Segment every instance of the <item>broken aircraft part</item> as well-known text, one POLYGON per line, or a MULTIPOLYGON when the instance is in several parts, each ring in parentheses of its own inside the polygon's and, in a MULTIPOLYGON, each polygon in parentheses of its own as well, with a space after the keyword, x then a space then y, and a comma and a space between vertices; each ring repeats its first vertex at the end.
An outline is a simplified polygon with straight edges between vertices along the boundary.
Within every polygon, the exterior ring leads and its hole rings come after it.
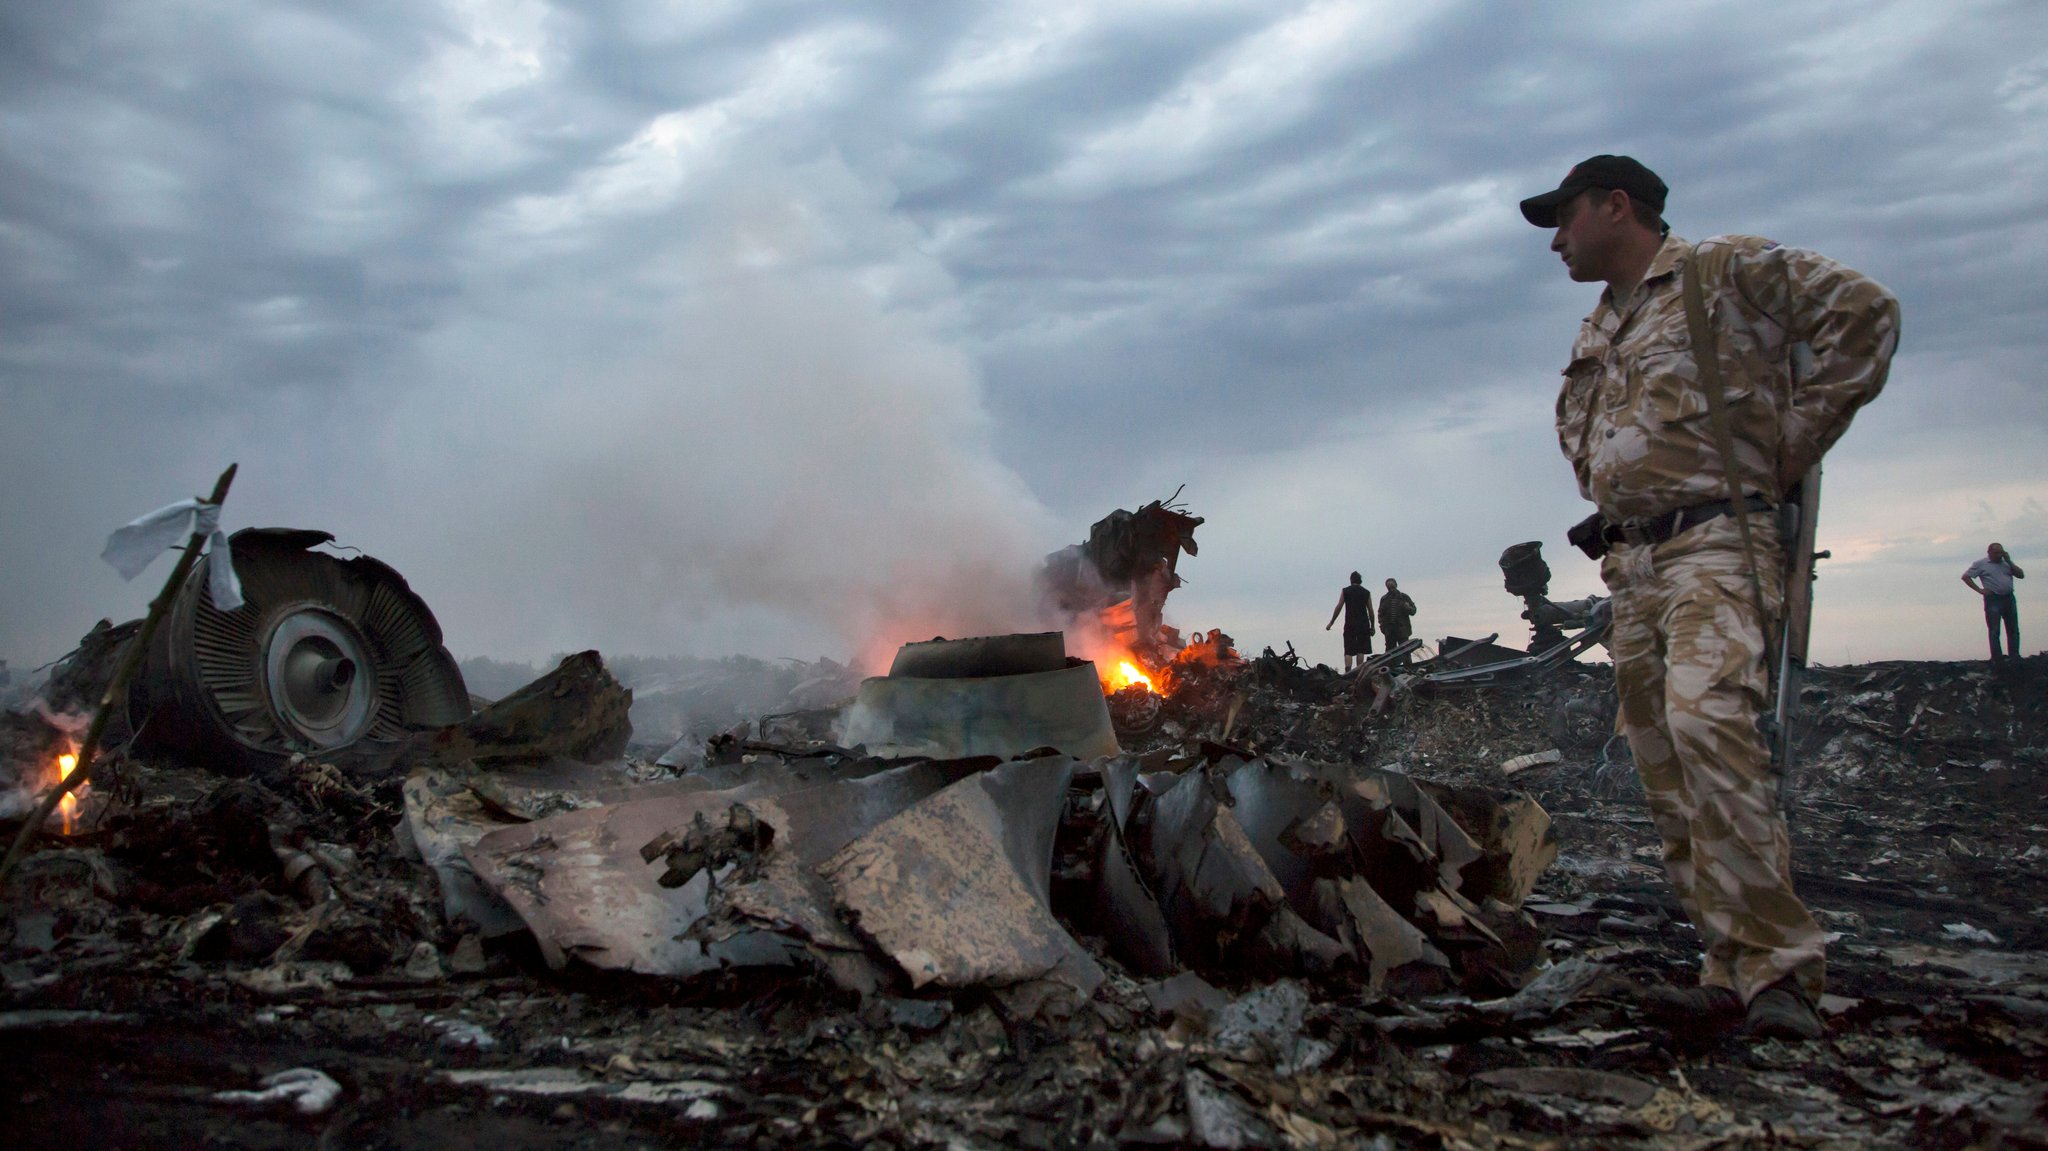
POLYGON ((1541 541, 1528 541, 1508 547, 1498 560, 1506 592, 1524 600, 1525 609, 1521 614, 1532 626, 1531 654, 1547 652, 1566 642, 1566 630, 1588 632, 1597 629, 1601 635, 1588 643, 1604 641, 1609 609, 1605 597, 1595 596, 1573 601, 1554 601, 1547 598, 1551 571, 1541 555, 1541 541))
POLYGON ((245 770, 298 753, 328 755, 362 743, 398 743, 413 732, 461 722, 469 715, 469 695, 430 610, 393 568, 368 556, 345 559, 310 550, 335 538, 325 531, 247 528, 231 537, 229 551, 247 601, 231 613, 216 609, 208 589, 207 565, 230 560, 217 552, 192 570, 146 656, 142 673, 130 694, 128 713, 142 749, 182 752, 226 770, 245 770))
POLYGON ((922 763, 806 787, 801 772, 776 775, 722 790, 704 790, 686 780, 646 785, 632 799, 489 832, 461 849, 477 874, 525 920, 549 965, 560 969, 572 957, 597 968, 687 977, 767 954, 770 949, 749 948, 739 936, 785 933, 792 944, 851 945, 823 900, 803 882, 810 866, 872 827, 964 774, 959 766, 922 763), (679 887, 663 887, 666 859, 649 862, 642 849, 693 825, 697 814, 722 826, 735 803, 744 803, 775 832, 761 874, 720 893, 710 871, 700 871, 679 887), (692 932, 713 912, 716 893, 742 928, 707 941, 692 932))
POLYGON ((959 781, 875 827, 817 868, 862 934, 876 941, 916 988, 931 983, 950 988, 984 985, 1029 994, 1034 1003, 1056 1002, 1052 1014, 1063 1015, 1088 998, 1106 975, 1057 920, 1051 908, 1050 871, 1054 839, 1075 762, 1063 756, 1010 762, 959 781), (1048 984, 1027 991, 1017 984, 1048 984))
POLYGON ((1110 950, 1140 974, 1165 975, 1183 960, 1204 973, 1328 975, 1353 966, 1378 986, 1398 970, 1398 984, 1409 989, 1439 989, 1460 978, 1473 987, 1514 989, 1536 958, 1516 929, 1514 907, 1555 855, 1547 814, 1525 797, 1500 798, 1467 789, 1434 789, 1394 772, 1238 756, 1211 745, 1220 758, 1140 775, 1133 756, 1104 762, 1099 769, 1104 794, 1093 810, 1106 827, 1079 852, 1094 860, 1088 923, 1102 933, 1110 950))
POLYGON ((1171 930, 1155 896, 1138 873, 1125 835, 1137 798, 1137 761, 1123 757, 1103 763, 1103 812, 1108 818, 1097 861, 1100 890, 1094 909, 1112 952, 1133 971, 1148 976, 1166 976, 1180 969, 1172 946, 1171 930))
POLYGON ((1157 728, 1161 720, 1165 698, 1143 682, 1135 682, 1119 689, 1105 700, 1110 712, 1113 730, 1120 736, 1146 734, 1157 728))
POLYGON ((946 759, 986 755, 1006 758, 1049 746, 1079 759, 1118 754, 1119 749, 1094 664, 1062 654, 1056 669, 1007 674, 985 668, 1015 666, 1017 651, 1044 653, 1044 636, 1059 637, 1059 632, 1038 636, 982 638, 908 645, 921 650, 909 657, 899 654, 897 663, 954 675, 893 675, 865 680, 845 717, 841 743, 887 757, 927 756, 946 759))
POLYGON ((1163 624, 1163 605, 1168 595, 1183 582, 1176 572, 1180 554, 1197 555, 1194 531, 1205 521, 1174 506, 1175 496, 1146 504, 1135 513, 1119 508, 1092 526, 1087 542, 1047 555, 1037 577, 1043 603, 1064 616, 1107 631, 1115 641, 1156 665, 1164 663, 1179 646, 1176 632, 1163 624))
POLYGON ((948 640, 943 638, 903 644, 892 662, 888 675, 921 678, 958 678, 1021 675, 1062 670, 1067 665, 1063 632, 1051 631, 948 640))
POLYGON ((445 727, 421 738, 418 744, 443 762, 469 760, 481 763, 529 762, 562 759, 588 764, 612 761, 624 754, 632 733, 630 714, 633 696, 609 671, 595 650, 566 655, 555 669, 456 725, 445 727))

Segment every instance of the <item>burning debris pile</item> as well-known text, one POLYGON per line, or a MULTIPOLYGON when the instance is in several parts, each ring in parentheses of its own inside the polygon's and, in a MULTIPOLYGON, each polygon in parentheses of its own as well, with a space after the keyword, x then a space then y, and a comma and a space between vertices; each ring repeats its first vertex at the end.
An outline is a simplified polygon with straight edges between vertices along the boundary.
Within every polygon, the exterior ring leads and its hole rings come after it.
MULTIPOLYGON (((2048 1048, 2048 835, 2039 775, 2048 763, 2048 709, 2036 660, 2008 675, 1924 663, 1813 671, 1805 689, 1804 769, 1791 791, 1799 880, 1834 936, 1826 1043, 1690 1049, 1646 1014, 1637 985, 1687 979, 1698 943, 1674 905, 1612 721, 1608 669, 1477 647, 1421 665, 1345 676, 1270 652, 1247 660, 1221 632, 1127 643, 1106 680, 1049 634, 906 645, 889 675, 855 684, 837 667, 787 667, 747 722, 634 743, 639 694, 585 652, 496 703, 452 717, 401 708, 393 733, 365 720, 334 745, 290 733, 355 711, 359 683, 390 683, 387 644, 335 596, 256 610, 301 624, 253 629, 257 701, 283 741, 171 751, 131 742, 0 900, 0 1025, 17 1055, 0 1075, 11 1116, 49 1141, 294 1142, 608 1147, 629 1139, 771 1145, 815 1143, 1435 1147, 2040 1146, 2048 1048)), ((98 693, 123 629, 101 628, 4 727, 6 761, 34 791, 60 770, 70 715, 98 693)), ((248 716, 224 680, 197 678, 223 717, 248 716)), ((718 693, 709 675, 662 690, 718 693)))
MULTIPOLYGON (((1184 582, 1178 573, 1179 556, 1199 554, 1193 533, 1205 520, 1174 506, 1175 497, 1148 503, 1135 512, 1119 509, 1092 525, 1087 541, 1048 555, 1038 577, 1042 593, 1054 616, 1079 622, 1114 650, 1131 653, 1144 666, 1162 665, 1179 645, 1177 633, 1163 622, 1166 597, 1184 582)), ((1116 661, 1095 657, 1107 677, 1116 661)))

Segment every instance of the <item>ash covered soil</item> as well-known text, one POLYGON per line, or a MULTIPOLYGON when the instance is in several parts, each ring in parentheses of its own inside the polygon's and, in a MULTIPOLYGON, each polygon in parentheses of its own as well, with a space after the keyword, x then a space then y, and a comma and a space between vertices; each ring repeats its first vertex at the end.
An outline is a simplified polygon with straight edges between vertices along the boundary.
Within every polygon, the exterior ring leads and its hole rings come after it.
POLYGON ((1627 985, 1637 980, 1691 981, 1698 941, 1671 899, 1625 754, 1601 729, 1606 667, 1576 666, 1522 684, 1397 698, 1379 715, 1330 672, 1258 660, 1237 684, 1179 692, 1135 750, 1213 737, 1250 753, 1391 767, 1431 781, 1532 794, 1552 816, 1561 852, 1521 911, 1539 932, 1548 965, 1507 999, 1370 992, 1351 982, 1210 978, 1222 994, 1171 1003, 1097 951, 1110 979, 1086 1006, 1060 1022, 1016 1021, 990 995, 848 997, 800 975, 691 982, 551 973, 527 944, 484 945, 447 927, 432 875, 394 847, 400 789, 309 769, 235 782, 192 769, 133 764, 118 785, 126 800, 94 829, 42 845, 3 897, 0 1136, 20 1147, 285 1147, 980 1146, 1169 1145, 1414 1148, 2048 1147, 2048 693, 2048 659, 1995 673, 1980 664, 1896 663, 1815 670, 1805 687, 1801 762, 1789 797, 1799 886, 1833 935, 1824 1042, 1688 1042, 1650 1024, 1627 985), (278 825, 324 865, 293 874, 271 842, 278 825), (336 896, 310 916, 305 885, 331 873, 336 896), (265 1079, 297 1068, 322 1075, 267 1088, 265 1079), (1517 759, 1558 748, 1554 762, 1517 759))

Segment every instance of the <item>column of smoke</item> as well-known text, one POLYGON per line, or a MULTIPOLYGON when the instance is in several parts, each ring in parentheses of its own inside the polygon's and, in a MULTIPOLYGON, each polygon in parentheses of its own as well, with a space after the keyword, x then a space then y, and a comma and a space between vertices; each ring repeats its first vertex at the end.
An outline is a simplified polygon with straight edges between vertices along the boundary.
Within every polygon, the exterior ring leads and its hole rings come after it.
MULTIPOLYGON (((997 457, 973 362, 944 331, 944 277, 913 258, 877 271, 835 246, 848 231, 902 229, 878 208, 757 182, 704 208, 672 242, 673 270, 642 252, 618 252, 619 265, 555 266, 493 314, 436 337, 434 375, 476 382, 407 399, 398 445, 401 479, 432 495, 434 517, 403 568, 432 603, 456 651, 527 658, 590 647, 614 653, 853 657, 866 670, 882 670, 902 642, 1043 627, 1033 573, 1059 532, 1021 479, 997 457), (661 304, 635 300, 636 289, 666 294, 661 304), (895 276, 894 291, 875 291, 876 274, 895 276), (645 306, 645 325, 615 314, 645 306)), ((419 522, 419 499, 388 511, 419 522)))
POLYGON ((1063 550, 1063 557, 1072 562, 1070 582, 1055 576, 1055 566, 1050 563, 1040 569, 1037 615, 1044 625, 1063 631, 1067 655, 1094 662, 1099 672, 1131 657, 1128 646, 1119 640, 1104 620, 1101 609, 1122 595, 1112 591, 1096 567, 1076 546, 1063 550))

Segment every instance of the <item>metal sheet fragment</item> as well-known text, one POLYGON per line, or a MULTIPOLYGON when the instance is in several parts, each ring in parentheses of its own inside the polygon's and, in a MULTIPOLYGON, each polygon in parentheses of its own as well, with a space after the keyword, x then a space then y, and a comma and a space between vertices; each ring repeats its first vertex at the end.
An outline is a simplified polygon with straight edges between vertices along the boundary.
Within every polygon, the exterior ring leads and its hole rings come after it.
POLYGON ((1232 814, 1292 902, 1305 903, 1316 872, 1313 861, 1295 852, 1286 842, 1289 832, 1314 815, 1329 801, 1329 794, 1315 782, 1296 778, 1287 768, 1261 758, 1244 763, 1225 777, 1225 785, 1234 803, 1232 814))
POLYGON ((1271 1146, 1274 1141, 1271 1129, 1259 1119, 1249 1106, 1221 1086, 1201 1070, 1189 1067, 1184 1076, 1184 1096, 1190 1131, 1194 1142, 1205 1147, 1224 1149, 1271 1146))
POLYGON ((1369 965, 1371 985, 1376 988, 1383 986, 1389 973, 1417 963, 1439 968, 1448 968, 1449 960, 1419 929, 1402 917, 1363 879, 1322 880, 1350 919, 1355 948, 1361 959, 1369 965))
POLYGON ((1290 851, 1319 867, 1339 867, 1347 864, 1353 848, 1340 804, 1333 800, 1293 823, 1281 834, 1280 843, 1290 851))
POLYGON ((399 824, 400 841, 434 871, 442 896, 444 916, 452 923, 468 924, 489 939, 521 931, 525 924, 516 911, 480 878, 462 851, 499 825, 457 772, 432 767, 414 773, 401 787, 406 818, 399 824))
POLYGON ((667 794, 569 813, 488 834, 463 852, 480 877, 515 909, 533 933, 547 962, 559 969, 572 957, 598 967, 652 975, 691 976, 719 968, 726 957, 751 954, 728 933, 699 938, 690 933, 711 910, 712 873, 702 871, 678 889, 659 886, 664 867, 644 861, 639 849, 665 833, 689 825, 697 814, 722 823, 731 804, 759 799, 755 813, 778 828, 783 843, 798 839, 798 810, 817 836, 828 840, 835 831, 849 838, 945 784, 948 773, 938 764, 916 764, 860 779, 822 785, 807 799, 765 796, 773 781, 723 790, 667 794))
POLYGON ((1437 862, 1439 877, 1445 885, 1454 888, 1461 885, 1463 869, 1484 854, 1479 844, 1424 787, 1408 776, 1392 772, 1376 772, 1359 783, 1359 789, 1384 798, 1413 831, 1423 847, 1437 862))
POLYGON ((818 867, 840 905, 897 964, 914 986, 1006 986, 1046 979, 1065 988, 1075 1004, 1088 998, 1104 977, 1103 972, 1057 921, 1050 910, 1050 870, 1053 840, 1074 766, 1070 758, 1017 760, 951 785, 881 824, 818 867))
POLYGON ((889 974, 838 912, 829 884, 817 874, 817 866, 865 832, 982 765, 982 760, 917 764, 856 782, 797 791, 746 801, 757 818, 782 830, 782 846, 764 856, 756 875, 722 883, 714 894, 709 917, 695 932, 700 938, 721 938, 745 932, 767 932, 809 944, 811 959, 821 965, 835 986, 866 995, 886 984, 889 974))
POLYGON ((1113 955, 1140 975, 1164 976, 1178 970, 1169 927, 1156 897, 1137 871, 1126 836, 1138 797, 1136 760, 1121 758, 1103 763, 1106 832, 1098 861, 1099 901, 1097 910, 1113 955))
POLYGON ((1150 803, 1151 816, 1134 840, 1139 863, 1151 888, 1157 892, 1179 952, 1211 962, 1223 961, 1233 941, 1261 928, 1285 899, 1285 893, 1229 809, 1219 804, 1206 769, 1189 770, 1150 803))
POLYGON ((1212 1018, 1230 1004, 1230 998, 1193 972, 1183 972, 1172 977, 1143 985, 1141 990, 1152 1010, 1161 1014, 1206 1021, 1212 1018))
POLYGON ((1487 872, 1484 876, 1471 876, 1466 891, 1475 900, 1491 898, 1516 907, 1527 899, 1542 875, 1559 854, 1559 845, 1550 816, 1532 797, 1516 796, 1500 804, 1500 814, 1485 841, 1487 872))

